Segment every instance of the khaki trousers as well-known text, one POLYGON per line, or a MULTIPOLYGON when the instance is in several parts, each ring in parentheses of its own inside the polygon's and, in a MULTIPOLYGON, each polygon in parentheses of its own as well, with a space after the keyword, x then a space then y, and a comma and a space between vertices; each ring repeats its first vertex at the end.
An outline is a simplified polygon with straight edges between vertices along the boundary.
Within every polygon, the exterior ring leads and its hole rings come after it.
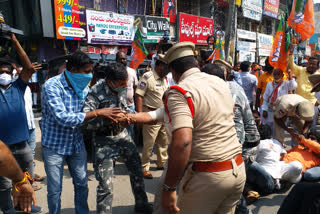
POLYGON ((192 166, 189 167, 183 177, 179 192, 178 203, 180 210, 179 214, 233 214, 237 204, 243 191, 246 179, 245 167, 243 162, 240 166, 236 165, 233 159, 233 169, 219 172, 196 172, 192 170, 192 166))
MULTIPOLYGON (((274 124, 274 139, 278 140, 282 145, 284 142, 285 135, 284 133, 284 129, 282 129, 275 121, 274 124)), ((284 120, 286 120, 288 118, 291 120, 296 130, 300 133, 302 133, 305 121, 297 118, 296 117, 285 117, 284 120)))
POLYGON ((168 158, 167 150, 168 148, 168 140, 165 128, 163 124, 157 124, 155 125, 143 125, 142 136, 143 134, 143 142, 142 161, 142 165, 143 171, 149 171, 150 169, 150 159, 151 157, 154 144, 156 144, 157 164, 157 167, 163 167, 168 158))

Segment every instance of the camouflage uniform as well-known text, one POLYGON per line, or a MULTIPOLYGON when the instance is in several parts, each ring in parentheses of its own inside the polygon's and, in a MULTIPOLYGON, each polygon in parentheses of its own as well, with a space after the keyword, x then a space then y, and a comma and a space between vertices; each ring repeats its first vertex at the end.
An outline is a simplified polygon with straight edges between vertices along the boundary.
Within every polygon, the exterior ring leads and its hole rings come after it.
POLYGON ((254 119, 252 115, 252 112, 250 107, 249 102, 242 88, 236 83, 232 82, 228 82, 231 92, 235 106, 234 109, 234 116, 235 126, 238 138, 240 142, 243 146, 243 151, 242 155, 245 162, 249 161, 253 162, 255 160, 256 152, 256 147, 260 140, 260 136, 254 119))
MULTIPOLYGON (((110 120, 101 118, 96 118, 88 121, 88 129, 94 130, 93 131, 94 163, 95 176, 99 184, 97 188, 97 213, 112 213, 113 185, 112 179, 113 177, 113 159, 115 159, 119 156, 123 157, 123 159, 129 172, 130 180, 136 204, 147 204, 148 200, 146 195, 140 157, 136 147, 126 129, 116 124, 113 124, 110 120)), ((118 107, 127 112, 131 112, 127 105, 126 90, 119 94, 112 92, 104 80, 100 80, 96 85, 91 88, 86 100, 83 111, 88 112, 96 109, 100 109, 106 107, 118 107)))

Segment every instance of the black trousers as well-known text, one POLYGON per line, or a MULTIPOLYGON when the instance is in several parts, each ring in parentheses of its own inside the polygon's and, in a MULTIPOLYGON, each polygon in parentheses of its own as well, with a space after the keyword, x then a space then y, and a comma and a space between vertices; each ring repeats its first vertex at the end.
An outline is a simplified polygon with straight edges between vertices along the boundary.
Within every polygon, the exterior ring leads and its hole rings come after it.
POLYGON ((278 212, 278 214, 320 214, 320 183, 299 183, 295 185, 295 186, 288 195, 283 202, 278 212))

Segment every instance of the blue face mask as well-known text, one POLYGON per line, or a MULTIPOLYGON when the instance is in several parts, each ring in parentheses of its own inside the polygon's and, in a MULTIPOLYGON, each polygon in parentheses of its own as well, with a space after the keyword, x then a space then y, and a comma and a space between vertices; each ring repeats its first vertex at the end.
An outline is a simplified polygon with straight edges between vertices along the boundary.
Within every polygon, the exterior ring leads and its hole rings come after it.
POLYGON ((87 74, 73 73, 72 73, 67 70, 65 70, 65 73, 69 81, 77 95, 81 98, 84 99, 84 97, 83 90, 87 87, 93 76, 92 73, 87 74))

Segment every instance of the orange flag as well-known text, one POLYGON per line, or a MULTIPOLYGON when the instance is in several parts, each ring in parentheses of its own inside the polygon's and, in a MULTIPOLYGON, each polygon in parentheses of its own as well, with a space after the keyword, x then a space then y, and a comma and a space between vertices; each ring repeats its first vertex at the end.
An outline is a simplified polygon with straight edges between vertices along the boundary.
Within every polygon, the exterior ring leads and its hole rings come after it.
POLYGON ((130 67, 134 69, 138 68, 139 66, 144 60, 148 53, 144 45, 144 44, 141 33, 139 27, 136 32, 134 40, 132 43, 132 55, 131 53, 132 58, 130 63, 130 67))
POLYGON ((313 1, 311 0, 294 0, 292 9, 290 15, 288 19, 288 25, 294 29, 297 33, 300 33, 302 41, 303 40, 305 40, 311 37, 314 33, 314 20, 313 1))
POLYGON ((283 16, 281 16, 280 22, 279 22, 276 34, 273 41, 272 49, 270 53, 269 61, 270 65, 274 67, 278 67, 278 64, 281 52, 282 41, 284 36, 283 29, 283 16))

